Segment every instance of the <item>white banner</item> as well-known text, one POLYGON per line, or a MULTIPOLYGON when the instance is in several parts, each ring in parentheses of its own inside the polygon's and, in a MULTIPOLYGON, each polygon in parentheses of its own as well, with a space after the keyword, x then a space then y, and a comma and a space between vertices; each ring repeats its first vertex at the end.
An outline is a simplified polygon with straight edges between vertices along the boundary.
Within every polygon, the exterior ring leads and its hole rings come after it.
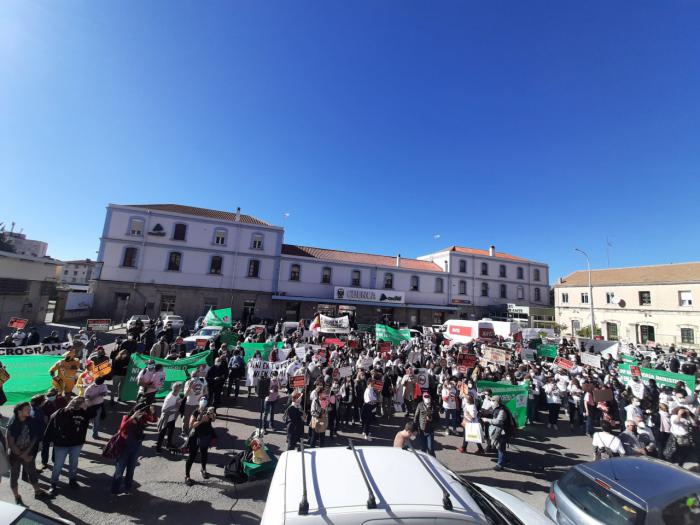
POLYGON ((339 367, 339 376, 340 378, 349 377, 352 375, 352 367, 350 366, 339 367))
POLYGON ((44 344, 5 348, 0 348, 0 356, 36 355, 62 355, 67 349, 70 343, 57 343, 55 344, 44 344))
POLYGON ((580 355, 582 365, 586 365, 594 367, 600 369, 601 367, 601 355, 591 354, 583 351, 580 355))
POLYGON ((287 385, 287 378, 286 371, 292 360, 288 360, 277 362, 261 361, 256 359, 248 362, 247 371, 246 385, 249 386, 256 384, 258 379, 263 376, 271 376, 272 371, 278 371, 278 376, 277 377, 280 382, 280 385, 287 385))
POLYGON ((392 290, 367 289, 350 287, 334 287, 334 298, 338 300, 352 301, 378 302, 383 303, 405 303, 405 293, 392 290))
POLYGON ((341 334, 346 334, 350 333, 349 318, 348 316, 343 316, 335 318, 326 316, 321 314, 320 317, 320 332, 324 333, 341 334))

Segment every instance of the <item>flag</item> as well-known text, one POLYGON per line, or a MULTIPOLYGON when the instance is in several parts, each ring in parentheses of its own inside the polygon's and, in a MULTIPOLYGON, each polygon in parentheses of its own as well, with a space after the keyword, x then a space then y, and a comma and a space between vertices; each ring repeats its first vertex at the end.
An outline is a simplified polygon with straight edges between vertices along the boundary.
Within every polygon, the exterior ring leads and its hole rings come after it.
POLYGON ((226 308, 215 310, 210 309, 205 317, 204 322, 204 326, 209 326, 232 327, 232 309, 230 308, 226 308))
POLYGON ((320 314, 317 314, 317 315, 312 322, 309 328, 310 331, 319 331, 321 325, 320 318, 320 314))
POLYGON ((407 329, 397 330, 382 324, 375 324, 375 332, 377 341, 388 341, 395 345, 399 345, 403 341, 411 341, 410 331, 407 329))

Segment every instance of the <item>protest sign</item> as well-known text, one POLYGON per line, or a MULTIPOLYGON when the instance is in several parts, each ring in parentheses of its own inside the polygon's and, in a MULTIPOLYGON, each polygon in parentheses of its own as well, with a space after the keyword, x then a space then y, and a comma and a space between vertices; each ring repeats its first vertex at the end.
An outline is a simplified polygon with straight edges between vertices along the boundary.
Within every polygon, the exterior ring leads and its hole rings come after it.
POLYGON ((376 341, 389 341, 393 345, 399 345, 403 341, 411 341, 410 330, 406 329, 397 330, 382 324, 375 324, 376 341))
POLYGON ((254 384, 256 378, 265 376, 270 377, 273 371, 277 371, 278 375, 277 378, 280 382, 281 385, 286 385, 287 381, 286 371, 287 367, 291 364, 291 360, 289 360, 278 362, 273 362, 257 360, 253 360, 247 364, 246 385, 249 386, 254 384))
POLYGON ((324 333, 341 334, 346 334, 350 333, 349 316, 331 317, 320 314, 320 332, 324 333))
POLYGON ((521 428, 525 427, 527 420, 527 403, 529 387, 528 381, 523 385, 509 385, 503 383, 479 380, 477 383, 477 389, 481 392, 487 389, 491 390, 493 396, 500 396, 502 402, 509 410, 515 419, 518 427, 521 428))
POLYGON ((46 393, 52 386, 52 380, 48 370, 62 357, 53 355, 13 355, 2 358, 2 362, 11 378, 3 385, 3 390, 7 398, 7 404, 12 405, 22 402, 29 402, 34 395, 46 393))
POLYGON ((10 328, 17 329, 21 329, 23 330, 26 326, 28 322, 28 320, 26 319, 11 317, 8 323, 8 327, 10 328))
POLYGON ((343 348, 346 344, 339 339, 335 338, 326 338, 324 341, 324 345, 334 345, 339 348, 343 348))
POLYGON ((557 357, 557 345, 546 345, 542 344, 537 347, 537 355, 540 357, 549 358, 553 359, 557 357))
POLYGON ((580 356, 582 365, 587 366, 591 366, 600 369, 601 367, 601 359, 600 355, 592 354, 584 352, 580 354, 580 356))
POLYGON ((303 388, 305 385, 305 377, 302 373, 301 375, 296 375, 289 378, 289 382, 291 387, 294 388, 303 388))
POLYGON ((534 361, 536 356, 537 356, 537 352, 535 349, 527 348, 523 348, 521 351, 522 359, 526 361, 534 361))
POLYGON ((152 358, 148 355, 132 354, 129 363, 124 381, 121 388, 120 399, 124 401, 132 401, 136 400, 138 393, 138 386, 137 379, 139 372, 146 367, 149 360, 152 359, 157 364, 161 364, 166 375, 165 382, 161 388, 156 394, 156 398, 164 398, 171 389, 172 382, 183 382, 187 381, 193 372, 201 365, 209 365, 213 364, 213 357, 211 351, 197 353, 193 356, 176 360, 171 360, 156 358, 152 358))
POLYGON ((61 355, 67 351, 67 348, 71 345, 68 343, 58 343, 54 344, 44 344, 5 348, 0 348, 0 356, 9 356, 52 355, 61 355))
POLYGON ((210 309, 206 315, 203 321, 203 326, 216 326, 225 327, 229 328, 232 327, 232 309, 230 308, 226 308, 214 310, 210 309))
POLYGON ((389 357, 385 357, 391 353, 391 343, 389 342, 381 342, 379 343, 378 344, 378 350, 382 358, 382 359, 386 359, 389 357))
MULTIPOLYGON (((641 379, 644 384, 648 384, 648 379, 655 379, 657 386, 660 387, 668 386, 674 388, 678 381, 682 381, 691 391, 695 391, 696 378, 694 375, 690 375, 675 373, 671 372, 640 367, 641 379)), ((621 363, 618 367, 620 378, 625 382, 629 381, 633 376, 631 368, 634 366, 627 363, 621 363)))
POLYGON ((111 324, 111 319, 88 319, 86 322, 86 327, 88 331, 99 331, 104 332, 108 331, 111 324))
POLYGON ((108 375, 112 369, 110 360, 105 360, 97 365, 93 365, 92 373, 91 375, 95 378, 108 375))
POLYGON ((205 338, 199 338, 197 339, 196 340, 196 347, 200 349, 205 348, 207 344, 209 341, 209 339, 205 338))
POLYGON ((345 367, 341 367, 338 369, 340 378, 350 377, 352 374, 352 367, 350 366, 343 366, 345 367))
POLYGON ((612 401, 614 398, 612 390, 608 388, 604 388, 600 389, 597 388, 593 390, 593 398, 595 403, 603 402, 612 401))
POLYGON ((575 363, 570 360, 560 357, 556 357, 554 361, 554 365, 569 371, 571 369, 575 366, 575 363))
POLYGON ((633 365, 631 365, 630 368, 630 374, 634 377, 641 377, 641 371, 640 367, 633 365))
POLYGON ((372 383, 372 387, 375 391, 376 392, 380 392, 382 391, 384 382, 381 380, 374 380, 372 383))
POLYGON ((306 352, 306 347, 304 346, 298 346, 294 349, 295 355, 295 356, 301 359, 305 358, 306 352))
POLYGON ((484 358, 491 362, 502 364, 508 363, 510 360, 510 353, 503 349, 492 347, 487 347, 483 352, 484 358))
POLYGON ((457 365, 459 373, 467 373, 468 368, 472 368, 476 365, 477 359, 476 355, 463 353, 459 353, 457 357, 457 365))
POLYGON ((427 369, 423 368, 415 369, 414 374, 417 383, 420 388, 424 391, 428 390, 429 386, 429 375, 427 369))

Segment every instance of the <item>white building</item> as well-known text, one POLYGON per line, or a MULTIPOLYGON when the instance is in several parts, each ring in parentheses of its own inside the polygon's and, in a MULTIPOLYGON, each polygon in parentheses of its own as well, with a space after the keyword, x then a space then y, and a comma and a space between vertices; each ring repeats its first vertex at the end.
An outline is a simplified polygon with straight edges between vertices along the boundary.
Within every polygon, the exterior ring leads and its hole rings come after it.
POLYGON ((3 231, 1 234, 3 237, 4 241, 12 246, 15 254, 42 258, 46 256, 48 247, 47 243, 42 241, 27 239, 25 234, 20 233, 3 231))
POLYGON ((492 251, 455 247, 415 259, 283 244, 284 230, 248 215, 171 204, 122 206, 110 204, 108 208, 98 259, 102 267, 94 286, 95 302, 93 314, 119 320, 136 313, 155 315, 164 311, 174 311, 191 321, 212 307, 232 306, 235 318, 307 319, 320 310, 332 315, 345 311, 353 312, 359 323, 388 319, 414 324, 440 323, 448 317, 488 315, 495 308, 505 310, 508 303, 547 306, 549 302, 548 265, 492 251))
POLYGON ((72 286, 80 285, 87 286, 92 278, 96 262, 89 259, 84 259, 82 260, 74 260, 64 261, 61 276, 60 283, 72 286))
POLYGON ((570 333, 575 333, 579 330, 590 325, 590 305, 593 301, 596 328, 607 339, 643 344, 652 341, 666 345, 673 344, 678 346, 697 347, 700 327, 700 311, 693 299, 700 297, 700 263, 675 264, 599 270, 591 271, 593 290, 591 297, 588 286, 588 271, 577 271, 559 280, 555 287, 555 307, 557 322, 567 326, 570 333))

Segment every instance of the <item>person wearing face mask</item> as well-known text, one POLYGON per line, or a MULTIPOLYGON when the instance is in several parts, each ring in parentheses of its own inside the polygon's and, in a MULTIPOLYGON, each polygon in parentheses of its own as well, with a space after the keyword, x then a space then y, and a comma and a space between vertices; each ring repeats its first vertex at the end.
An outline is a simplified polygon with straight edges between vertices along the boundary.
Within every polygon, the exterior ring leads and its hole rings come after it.
POLYGON ((158 436, 156 444, 156 452, 160 453, 162 444, 167 434, 167 449, 174 449, 173 436, 175 428, 175 424, 179 413, 182 400, 180 396, 182 389, 182 383, 176 382, 171 385, 171 390, 165 398, 162 406, 161 413, 158 423, 158 436))
POLYGON ((301 406, 303 395, 299 392, 295 392, 292 396, 292 402, 286 411, 285 420, 287 427, 287 450, 292 450, 296 447, 303 435, 304 429, 303 414, 301 406))
POLYGON ((634 422, 637 418, 643 418, 643 412, 641 408, 641 400, 635 397, 630 404, 625 407, 626 419, 625 424, 630 420, 634 422))
POLYGON ((144 403, 137 403, 128 415, 123 417, 122 422, 118 431, 125 439, 124 445, 120 455, 117 459, 111 485, 111 494, 115 496, 121 493, 129 494, 132 487, 133 479, 145 433, 145 429, 148 424, 156 421, 152 406, 144 403))
POLYGON ((137 398, 138 403, 142 401, 150 405, 155 402, 155 397, 157 392, 163 385, 165 381, 165 375, 162 364, 155 364, 154 360, 149 360, 147 367, 140 371, 137 377, 137 382, 139 386, 139 390, 137 398))
POLYGON ((104 384, 105 378, 102 376, 95 379, 96 380, 85 389, 85 396, 89 413, 93 419, 93 430, 92 435, 93 439, 98 439, 104 412, 104 399, 109 392, 108 386, 104 384))
POLYGON ((328 400, 322 385, 317 388, 318 394, 313 400, 311 404, 311 414, 312 418, 310 424, 311 438, 309 443, 309 447, 315 447, 317 443, 322 449, 325 439, 325 433, 328 423, 327 408, 328 400))
POLYGON ((421 439, 422 451, 435 457, 434 444, 434 433, 435 429, 439 423, 439 408, 433 402, 429 393, 423 393, 421 401, 416 408, 413 419, 414 425, 418 428, 418 433, 421 439))
POLYGON ((73 488, 79 488, 76 477, 80 452, 85 442, 85 438, 90 419, 87 410, 87 404, 85 399, 81 397, 74 397, 66 407, 57 411, 51 416, 45 433, 54 444, 55 459, 51 479, 51 494, 56 493, 59 476, 67 457, 69 457, 69 486, 73 488))
POLYGON ((444 435, 456 434, 458 416, 457 418, 456 397, 457 393, 455 383, 447 379, 444 380, 441 390, 442 406, 445 412, 446 423, 447 427, 444 435))
POLYGON ((272 372, 269 384, 269 394, 264 398, 263 415, 263 427, 265 434, 268 429, 268 424, 271 431, 274 431, 274 418, 275 408, 279 399, 279 394, 280 382, 278 378, 278 373, 276 370, 272 372))
POLYGON ((371 441, 371 427, 374 411, 378 402, 378 395, 373 381, 369 381, 365 389, 363 398, 364 402, 361 411, 361 417, 360 417, 362 424, 363 436, 366 441, 371 441))
POLYGON ((416 440, 417 433, 414 428, 414 423, 411 421, 405 423, 404 429, 397 432, 394 439, 393 446, 394 447, 403 449, 407 449, 410 441, 416 440))
POLYGON ((530 371, 528 376, 529 382, 529 388, 527 406, 527 415, 528 423, 531 424, 538 421, 538 408, 540 404, 540 395, 542 384, 534 371, 530 371))
MULTIPOLYGON (((463 407, 463 422, 466 429, 466 424, 479 424, 478 412, 474 396, 467 394, 463 407)), ((468 443, 463 437, 463 442, 462 447, 457 450, 461 453, 467 453, 468 443)), ((477 454, 483 454, 484 450, 481 443, 477 443, 477 454)), ((466 430, 465 432, 465 437, 466 439, 466 430)))
POLYGON ((190 422, 191 432, 187 443, 188 451, 188 458, 186 462, 186 484, 191 487, 194 483, 190 476, 191 467, 195 460, 198 452, 200 453, 201 468, 201 472, 203 479, 209 479, 209 475, 206 470, 207 466, 208 450, 215 435, 213 424, 216 418, 216 413, 213 407, 206 408, 206 403, 200 403, 198 409, 193 412, 190 422))
POLYGON ((646 450, 640 441, 636 431, 637 425, 634 420, 627 420, 625 423, 625 431, 619 434, 619 438, 625 450, 625 456, 635 456, 646 455, 646 450))
POLYGON ((185 384, 184 392, 185 394, 185 404, 183 416, 183 437, 188 440, 189 434, 189 422, 193 413, 199 405, 201 400, 206 397, 208 393, 206 380, 202 377, 204 368, 201 365, 193 374, 191 378, 185 384))
POLYGON ((75 357, 75 353, 72 346, 63 354, 63 358, 55 363, 49 370, 52 380, 52 386, 61 393, 70 394, 73 390, 77 381, 80 367, 80 361, 75 357))

